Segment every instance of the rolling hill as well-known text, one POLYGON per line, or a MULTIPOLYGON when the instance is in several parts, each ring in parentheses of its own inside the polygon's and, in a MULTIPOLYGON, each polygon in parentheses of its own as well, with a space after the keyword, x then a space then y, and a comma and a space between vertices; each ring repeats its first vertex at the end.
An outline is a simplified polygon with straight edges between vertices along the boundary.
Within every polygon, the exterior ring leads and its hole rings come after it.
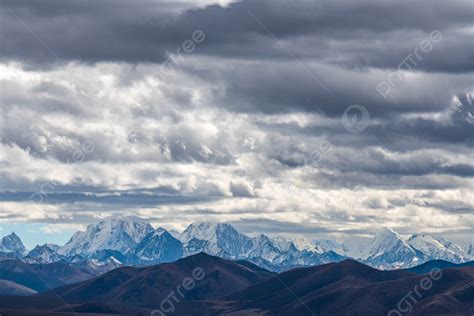
MULTIPOLYGON (((243 289, 257 282, 272 276, 272 273, 252 265, 243 265, 239 263, 208 255, 204 253, 199 253, 171 263, 162 264, 145 268, 137 268, 129 267, 119 268, 103 275, 81 283, 56 289, 54 293, 59 293, 62 298, 66 300, 117 303, 129 306, 154 308, 172 292, 176 291, 176 295, 181 295, 183 301, 210 299, 220 297, 243 289), (185 285, 186 282, 194 284, 194 286, 185 285), (181 288, 179 294, 177 288, 181 288)), ((45 293, 44 296, 51 296, 51 293, 45 293)))
POLYGON ((73 312, 95 314, 148 315, 168 298, 173 297, 173 310, 176 315, 362 315, 397 315, 398 309, 403 308, 411 315, 471 315, 474 311, 474 267, 468 266, 447 267, 436 274, 419 274, 423 269, 441 266, 439 262, 426 263, 415 272, 407 270, 379 270, 354 260, 350 260, 311 267, 298 268, 278 274, 270 272, 246 261, 232 261, 201 253, 173 262, 142 268, 130 267, 121 267, 97 277, 75 284, 63 286, 50 291, 27 297, 13 296, 0 296, 0 313, 7 315, 30 315, 41 310, 45 316, 73 312))

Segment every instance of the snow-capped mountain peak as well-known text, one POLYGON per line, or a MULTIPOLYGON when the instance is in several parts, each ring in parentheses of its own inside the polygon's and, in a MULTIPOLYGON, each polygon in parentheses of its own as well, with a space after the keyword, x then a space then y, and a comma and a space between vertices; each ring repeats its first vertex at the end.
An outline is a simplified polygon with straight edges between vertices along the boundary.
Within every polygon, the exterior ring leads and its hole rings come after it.
POLYGON ((183 256, 183 246, 181 242, 172 236, 169 232, 162 228, 158 228, 158 229, 144 237, 142 241, 137 245, 134 251, 134 255, 140 260, 145 262, 154 263, 170 262, 178 259, 183 256))
POLYGON ((235 227, 228 223, 200 222, 190 224, 177 239, 164 228, 153 229, 148 223, 140 221, 112 220, 89 225, 85 231, 77 232, 64 247, 46 244, 35 248, 24 258, 24 247, 19 237, 13 233, 0 239, 0 254, 7 258, 16 257, 31 263, 48 263, 63 260, 75 266, 83 266, 92 271, 103 272, 123 264, 142 265, 169 262, 199 252, 203 252, 229 259, 245 259, 265 267, 279 271, 299 266, 307 266, 343 260, 350 257, 377 268, 385 269, 408 268, 422 263, 428 260, 439 259, 455 262, 463 262, 473 259, 473 249, 471 245, 463 249, 456 244, 442 237, 425 234, 417 234, 406 237, 388 228, 379 230, 373 238, 352 236, 341 244, 335 241, 323 239, 319 240, 289 236, 269 236, 262 234, 252 238, 239 232, 235 227))
POLYGON ((329 251, 333 251, 339 254, 343 254, 342 245, 335 241, 326 239, 322 239, 320 240, 314 240, 313 242, 315 246, 315 251, 319 253, 324 253, 329 251))
POLYGON ((211 254, 233 259, 244 257, 252 248, 253 243, 251 238, 238 232, 231 224, 225 223, 203 222, 197 222, 191 224, 184 230, 179 239, 185 244, 185 251, 187 255, 202 251, 211 254))
POLYGON ((29 263, 51 263, 59 261, 64 258, 56 252, 60 248, 55 245, 43 244, 45 245, 38 245, 32 250, 28 253, 24 260, 29 263))
POLYGON ((232 225, 228 224, 219 223, 213 222, 206 222, 195 222, 190 224, 182 233, 179 238, 183 242, 188 242, 194 238, 201 240, 206 240, 212 242, 217 242, 217 231, 220 226, 226 225, 230 229, 234 229, 232 225))
POLYGON ((371 256, 374 257, 381 255, 389 249, 391 249, 401 245, 402 246, 409 246, 402 237, 391 228, 383 228, 377 232, 375 236, 370 243, 370 244, 365 250, 362 255, 362 259, 366 259, 371 256))
POLYGON ((305 250, 316 251, 316 247, 315 243, 311 240, 306 238, 301 238, 288 236, 284 236, 278 239, 281 240, 286 240, 293 244, 297 250, 301 251, 305 250))
POLYGON ((367 248, 371 241, 371 238, 367 237, 358 236, 354 236, 350 238, 345 240, 344 241, 341 246, 344 255, 345 255, 352 258, 357 258, 355 259, 361 258, 365 249, 367 248))
POLYGON ((17 255, 23 255, 26 251, 26 249, 21 240, 13 231, 12 233, 0 239, 0 252, 9 253, 11 253, 17 255))
POLYGON ((425 234, 415 234, 408 239, 408 243, 414 248, 422 252, 428 256, 432 259, 438 259, 445 260, 458 263, 463 261, 467 259, 467 255, 461 247, 454 243, 449 241, 442 237, 425 234))
POLYGON ((281 251, 287 251, 291 248, 293 248, 297 249, 296 247, 290 239, 291 238, 285 237, 287 236, 275 235, 277 236, 272 236, 271 238, 275 246, 281 251))
POLYGON ((168 231, 163 228, 159 227, 160 228, 157 228, 153 234, 156 236, 160 236, 166 233, 170 233, 168 231))
POLYGON ((179 237, 181 234, 182 233, 174 229, 170 229, 172 230, 168 230, 168 231, 174 238, 179 239, 179 237))
POLYGON ((325 239, 321 239, 313 240, 307 238, 288 236, 280 236, 282 235, 273 237, 274 242, 281 246, 281 250, 286 251, 288 250, 291 243, 298 251, 302 251, 306 250, 320 254, 331 250, 342 254, 342 246, 335 241, 325 239))
POLYGON ((267 236, 263 234, 261 234, 256 237, 252 239, 253 245, 251 251, 247 255, 248 257, 253 258, 262 258, 270 262, 274 261, 277 256, 281 255, 282 252, 275 243, 275 241, 271 239, 267 236))
POLYGON ((154 231, 153 227, 149 224, 143 221, 130 221, 114 219, 110 221, 102 221, 96 224, 92 224, 87 227, 86 231, 82 232, 76 232, 64 247, 60 248, 58 252, 62 255, 70 255, 83 254, 90 255, 99 250, 116 250, 125 254, 137 245, 145 236, 154 231))
POLYGON ((387 228, 379 230, 371 241, 367 248, 362 251, 360 259, 364 259, 368 263, 376 267, 383 268, 393 267, 396 268, 404 268, 413 266, 424 262, 426 257, 424 254, 410 246, 406 239, 398 234, 393 229, 387 228))

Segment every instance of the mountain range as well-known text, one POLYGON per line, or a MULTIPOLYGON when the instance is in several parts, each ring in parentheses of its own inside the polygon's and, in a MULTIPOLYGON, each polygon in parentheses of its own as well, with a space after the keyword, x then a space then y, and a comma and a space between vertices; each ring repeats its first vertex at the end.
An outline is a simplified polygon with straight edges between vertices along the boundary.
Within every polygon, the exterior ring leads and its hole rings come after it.
POLYGON ((146 266, 174 261, 178 259, 202 252, 227 259, 248 261, 266 269, 279 272, 298 267, 312 266, 341 261, 350 258, 379 269, 398 269, 412 267, 431 260, 443 260, 455 263, 462 263, 473 259, 472 246, 465 249, 440 236, 421 234, 402 236, 388 228, 380 230, 373 238, 352 238, 341 243, 331 240, 313 240, 280 236, 268 236, 263 234, 253 237, 241 233, 232 225, 228 223, 199 222, 190 224, 180 235, 176 232, 171 233, 162 228, 154 229, 150 224, 143 221, 114 220, 89 225, 85 231, 75 233, 64 246, 50 244, 40 245, 27 252, 20 238, 14 233, 2 238, 0 242, 1 253, 8 258, 15 257, 27 263, 44 264, 58 262, 64 262, 95 275, 111 270, 123 265, 146 266))
POLYGON ((0 313, 7 315, 70 315, 85 313, 89 315, 113 314, 128 315, 322 315, 404 315, 408 305, 399 303, 409 298, 410 315, 471 315, 474 311, 474 261, 467 264, 455 264, 444 261, 431 261, 412 269, 378 270, 352 259, 311 267, 297 268, 279 273, 272 272, 242 260, 229 260, 199 252, 173 262, 145 267, 122 267, 78 283, 61 286, 41 293, 27 296, 28 289, 23 289, 18 296, 0 296, 0 313))
MULTIPOLYGON (((428 276, 413 275, 413 272, 406 270, 381 271, 353 260, 345 260, 338 263, 334 263, 313 267, 295 269, 281 273, 221 299, 227 303, 223 309, 229 311, 238 310, 243 315, 251 315, 253 311, 264 311, 269 315, 402 315, 408 308, 402 304, 402 312, 398 311, 401 301, 428 276)), ((474 267, 442 270, 440 278, 433 279, 430 287, 410 300, 410 315, 463 315, 474 310, 474 299, 471 295, 473 289, 474 267)), ((218 309, 218 304, 210 302, 210 309, 218 309)))

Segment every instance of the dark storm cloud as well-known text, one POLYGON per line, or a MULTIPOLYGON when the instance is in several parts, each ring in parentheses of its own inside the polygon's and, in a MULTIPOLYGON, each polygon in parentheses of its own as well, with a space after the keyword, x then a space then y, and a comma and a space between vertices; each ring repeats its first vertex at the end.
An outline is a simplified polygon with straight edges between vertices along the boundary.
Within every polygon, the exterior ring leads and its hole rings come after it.
MULTIPOLYGON (((446 103, 438 109, 448 112, 442 118, 391 116, 385 117, 387 109, 379 106, 367 107, 371 116, 378 119, 372 121, 366 130, 356 135, 349 135, 341 123, 340 114, 334 113, 334 119, 324 118, 324 124, 318 121, 301 126, 295 123, 267 122, 259 123, 260 127, 271 133, 280 133, 284 135, 298 135, 298 137, 313 136, 323 137, 334 146, 339 146, 360 148, 370 146, 381 146, 397 152, 403 152, 421 149, 440 149, 447 148, 451 151, 466 154, 474 148, 474 104, 467 94, 456 95, 458 100, 454 105, 446 99, 446 103)), ((430 106, 422 107, 427 103, 420 102, 419 106, 413 109, 406 108, 404 112, 411 114, 430 110, 430 106)), ((301 165, 303 161, 288 160, 280 156, 275 156, 274 158, 294 166, 301 165)), ((294 153, 299 150, 292 148, 294 153)), ((274 92, 278 94, 278 88, 274 92)), ((344 108, 339 110, 343 112, 344 108)))
MULTIPOLYGON (((187 205, 203 203, 219 199, 217 197, 205 196, 184 196, 175 191, 173 195, 166 195, 166 188, 146 191, 148 193, 140 193, 140 191, 104 191, 84 193, 72 192, 67 192, 71 187, 49 185, 44 187, 50 187, 56 191, 42 192, 35 191, 29 192, 25 191, 21 192, 0 192, 0 200, 5 201, 20 201, 30 200, 34 203, 41 203, 47 200, 48 204, 77 203, 86 202, 99 205, 119 206, 130 208, 141 208, 149 206, 166 205, 187 205)), ((81 187, 82 192, 87 188, 81 187)))
POLYGON ((474 9, 469 1, 402 1, 299 1, 293 2, 269 0, 265 1, 248 0, 229 4, 225 7, 213 5, 202 8, 176 12, 169 2, 136 1, 132 2, 120 1, 43 1, 39 2, 23 1, 2 1, 2 30, 2 55, 4 59, 18 59, 31 62, 64 61, 75 60, 87 62, 108 61, 138 62, 142 61, 163 62, 168 53, 173 53, 198 29, 205 32, 207 38, 194 53, 226 57, 240 57, 254 59, 293 59, 294 55, 304 59, 311 59, 340 64, 365 67, 395 68, 434 29, 443 33, 446 40, 416 67, 422 70, 432 71, 465 72, 473 69, 472 44, 465 28, 471 25, 474 9))
MULTIPOLYGON (((264 1, 248 0, 229 4, 225 7, 215 5, 178 11, 168 2, 82 1, 57 2, 3 1, 1 15, 3 20, 1 58, 5 60, 18 60, 32 66, 36 65, 49 66, 70 61, 90 63, 109 61, 167 63, 169 55, 173 55, 180 69, 216 85, 223 84, 225 91, 216 102, 235 112, 249 112, 278 113, 295 111, 320 112, 328 116, 337 117, 351 104, 362 104, 375 117, 391 116, 400 113, 441 111, 448 106, 454 93, 465 93, 472 87, 473 44, 470 38, 474 9, 469 1, 385 1, 264 1), (408 58, 406 66, 426 76, 420 80, 396 77, 395 84, 385 96, 377 90, 378 85, 388 80, 388 73, 376 70, 394 71, 408 58), (419 49, 433 31, 439 31, 439 40, 429 42, 429 51, 424 52, 419 49), (204 58, 191 65, 182 63, 181 58, 191 55, 204 58), (197 43, 192 35, 198 30, 206 35, 197 43), (428 76, 425 72, 440 72, 446 75, 428 76), (185 43, 193 45, 186 49, 185 43)), ((188 104, 190 95, 180 94, 174 89, 169 96, 179 103, 188 104)), ((68 105, 45 99, 43 107, 56 108, 68 105)), ((132 73, 128 73, 121 80, 131 80, 132 73)))
POLYGON ((386 77, 368 72, 355 72, 344 69, 318 65, 302 64, 297 62, 285 63, 262 62, 257 65, 237 62, 238 67, 232 67, 214 73, 208 77, 211 82, 226 82, 226 93, 221 102, 233 111, 242 112, 248 112, 257 111, 265 113, 300 111, 313 112, 319 112, 332 117, 340 117, 346 108, 353 104, 360 104, 367 108, 371 115, 377 117, 409 112, 436 112, 447 108, 452 100, 454 90, 469 91, 472 83, 472 75, 450 76, 443 78, 426 76, 423 80, 401 80, 399 84, 393 88, 393 94, 385 99, 376 89, 377 85, 386 79, 386 77))
MULTIPOLYGON (((284 222, 268 219, 244 219, 230 223, 235 225, 238 230, 244 233, 253 233, 257 232, 271 234, 291 233, 306 234, 320 234, 341 232, 340 230, 321 227, 321 225, 316 225, 284 222)), ((358 229, 350 229, 348 230, 344 230, 344 233, 353 234, 357 234, 366 233, 366 230, 358 229)))

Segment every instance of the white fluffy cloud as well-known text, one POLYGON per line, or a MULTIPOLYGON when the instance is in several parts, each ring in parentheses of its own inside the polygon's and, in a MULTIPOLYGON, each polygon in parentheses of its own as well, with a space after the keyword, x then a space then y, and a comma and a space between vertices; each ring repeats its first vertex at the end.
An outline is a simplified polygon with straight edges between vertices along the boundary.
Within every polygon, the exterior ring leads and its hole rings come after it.
POLYGON ((26 221, 66 224, 72 221, 85 223, 114 215, 146 217, 169 227, 182 228, 191 221, 206 219, 240 222, 255 220, 288 222, 305 226, 324 227, 327 234, 338 236, 385 226, 395 227, 402 231, 424 230, 449 233, 451 229, 465 231, 474 223, 470 212, 474 207, 467 197, 474 183, 472 177, 449 169, 455 167, 472 169, 472 156, 460 146, 455 154, 448 148, 424 148, 402 152, 385 147, 383 143, 368 142, 370 135, 352 135, 343 129, 341 121, 316 114, 286 113, 272 115, 230 112, 219 106, 214 90, 219 88, 184 73, 172 73, 167 80, 153 76, 154 67, 107 63, 94 65, 69 64, 56 70, 24 70, 17 64, 3 64, 1 79, 4 85, 13 87, 4 96, 2 150, 2 179, 7 189, 29 193, 18 198, 13 191, 4 195, 3 220, 26 221), (354 145, 345 144, 351 139, 355 140, 354 145), (310 132, 315 127, 319 132, 310 132))
POLYGON ((286 2, 244 0, 236 3, 211 1, 178 4, 164 3, 151 7, 149 2, 106 4, 44 2, 39 8, 36 3, 5 1, 0 8, 6 31, 0 35, 11 34, 8 44, 0 49, 0 75, 2 114, 1 170, 1 222, 44 222, 52 233, 55 225, 79 225, 114 216, 147 217, 157 224, 181 229, 191 221, 207 219, 235 222, 244 231, 285 231, 303 234, 319 233, 341 237, 347 234, 363 234, 386 225, 404 232, 437 232, 468 239, 474 222, 472 196, 474 184, 474 109, 472 83, 472 60, 467 43, 472 30, 472 6, 468 1, 437 2, 436 10, 413 11, 412 2, 362 1, 302 1, 286 2), (405 71, 386 97, 377 92, 377 85, 388 78, 398 66, 433 30, 439 30, 444 38, 409 72, 405 71), (370 114, 370 124, 359 134, 346 130, 341 119, 347 107, 360 103, 370 114), (177 51, 199 29, 206 35, 190 54, 177 51), (162 64, 170 54, 177 62, 167 67, 162 64), (36 31, 33 37, 21 21, 36 31), (65 30, 51 33, 51 28, 65 30))

